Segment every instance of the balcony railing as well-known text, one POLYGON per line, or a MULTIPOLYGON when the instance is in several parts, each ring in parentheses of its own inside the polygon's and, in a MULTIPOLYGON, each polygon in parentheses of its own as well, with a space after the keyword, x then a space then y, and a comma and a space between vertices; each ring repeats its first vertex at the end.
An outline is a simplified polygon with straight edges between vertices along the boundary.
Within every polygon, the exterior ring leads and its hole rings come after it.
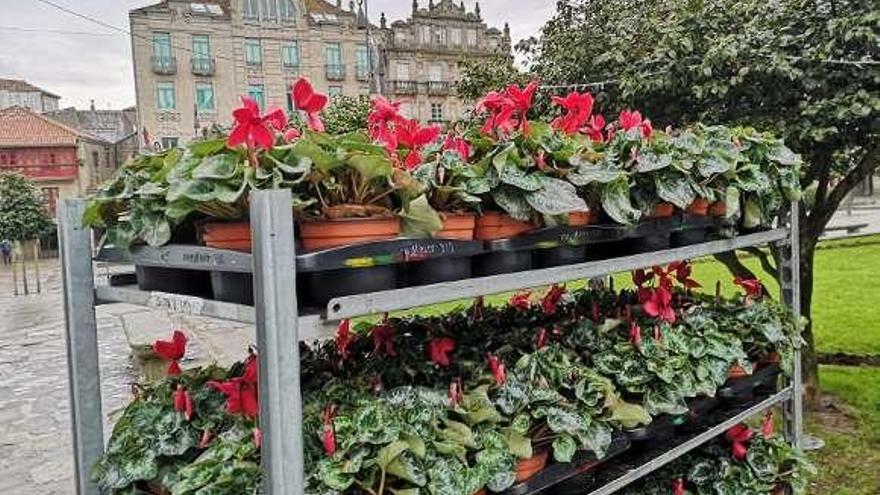
POLYGON ((191 61, 192 74, 199 76, 213 76, 215 73, 215 63, 212 58, 202 57, 194 57, 191 61))
POLYGON ((438 96, 443 96, 447 95, 451 93, 452 87, 451 83, 446 81, 429 81, 427 84, 427 91, 429 95, 438 96))
POLYGON ((399 80, 395 81, 391 81, 391 89, 394 94, 403 95, 414 95, 418 93, 418 84, 416 81, 408 80, 399 80))
POLYGON ((369 67, 365 66, 358 65, 356 68, 356 79, 363 82, 370 81, 371 77, 371 73, 369 67))
POLYGON ((153 73, 164 75, 173 75, 177 73, 177 65, 176 58, 172 56, 154 56, 151 58, 152 62, 153 73))
POLYGON ((345 80, 346 74, 345 66, 341 64, 326 64, 326 76, 327 80, 332 81, 341 81, 345 80))

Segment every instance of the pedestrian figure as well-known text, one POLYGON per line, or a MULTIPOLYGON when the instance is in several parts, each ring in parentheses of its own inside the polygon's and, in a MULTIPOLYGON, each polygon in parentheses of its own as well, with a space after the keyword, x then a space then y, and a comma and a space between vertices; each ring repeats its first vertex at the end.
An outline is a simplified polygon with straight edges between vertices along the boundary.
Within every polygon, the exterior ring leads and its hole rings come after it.
POLYGON ((0 253, 2 253, 3 263, 4 266, 7 266, 11 264, 12 244, 8 239, 3 239, 0 243, 0 253))

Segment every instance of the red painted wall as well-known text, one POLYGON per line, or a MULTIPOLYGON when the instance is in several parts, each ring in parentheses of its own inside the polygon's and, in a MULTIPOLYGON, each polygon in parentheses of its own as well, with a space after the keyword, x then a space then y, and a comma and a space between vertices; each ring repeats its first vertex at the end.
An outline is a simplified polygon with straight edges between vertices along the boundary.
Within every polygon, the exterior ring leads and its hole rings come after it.
POLYGON ((78 168, 76 146, 64 147, 0 148, 0 171, 17 171, 34 180, 68 180, 77 178, 78 168))

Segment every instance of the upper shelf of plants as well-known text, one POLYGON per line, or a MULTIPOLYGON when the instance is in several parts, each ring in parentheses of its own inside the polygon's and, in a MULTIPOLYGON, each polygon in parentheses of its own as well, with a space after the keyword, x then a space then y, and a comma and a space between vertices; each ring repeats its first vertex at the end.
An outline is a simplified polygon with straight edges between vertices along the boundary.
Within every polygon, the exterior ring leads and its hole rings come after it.
MULTIPOLYGON (((446 132, 401 116, 398 104, 377 96, 362 131, 337 134, 326 132, 320 114, 328 100, 302 78, 291 89, 298 112, 291 120, 279 109, 263 113, 251 99, 234 112, 235 126, 227 136, 193 142, 185 148, 144 155, 129 162, 91 198, 84 223, 104 231, 104 243, 119 248, 189 244, 245 252, 251 249, 248 200, 250 191, 284 187, 292 192, 298 270, 304 303, 320 305, 340 296, 603 259, 701 242, 713 237, 728 237, 769 227, 777 213, 799 194, 800 158, 773 136, 748 128, 698 125, 680 129, 657 130, 639 112, 625 110, 612 122, 593 112, 593 97, 587 92, 552 98, 551 108, 541 117, 533 107, 537 84, 490 93, 477 103, 473 119, 446 132)), ((141 289, 185 293, 241 303, 253 303, 250 274, 239 271, 182 272, 144 264, 137 269, 141 289)))

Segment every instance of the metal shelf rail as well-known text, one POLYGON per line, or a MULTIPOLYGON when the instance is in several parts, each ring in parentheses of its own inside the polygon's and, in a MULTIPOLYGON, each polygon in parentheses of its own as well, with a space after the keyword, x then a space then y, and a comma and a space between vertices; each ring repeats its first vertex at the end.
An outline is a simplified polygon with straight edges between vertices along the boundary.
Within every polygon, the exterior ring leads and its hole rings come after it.
MULTIPOLYGON (((297 342, 331 336, 338 320, 593 277, 750 247, 768 245, 779 250, 783 300, 799 315, 798 204, 792 203, 787 225, 773 230, 645 254, 380 292, 335 298, 321 312, 301 314, 297 307, 293 221, 289 190, 255 191, 251 203, 253 255, 216 251, 209 256, 190 256, 186 247, 144 248, 136 250, 133 257, 156 265, 203 270, 219 269, 254 273, 255 307, 171 294, 141 291, 132 287, 95 286, 92 259, 91 230, 82 226, 84 200, 68 200, 61 203, 59 233, 63 278, 76 485, 78 495, 96 495, 100 493, 88 474, 104 448, 95 310, 95 304, 119 302, 256 324, 260 363, 261 425, 264 436, 262 451, 264 490, 267 495, 303 494, 304 488, 302 445, 302 417, 298 347, 297 342)), ((782 402, 785 436, 799 447, 803 426, 800 354, 796 355, 792 381, 783 391, 655 458, 598 489, 590 495, 608 495, 717 436, 734 423, 782 402)))

